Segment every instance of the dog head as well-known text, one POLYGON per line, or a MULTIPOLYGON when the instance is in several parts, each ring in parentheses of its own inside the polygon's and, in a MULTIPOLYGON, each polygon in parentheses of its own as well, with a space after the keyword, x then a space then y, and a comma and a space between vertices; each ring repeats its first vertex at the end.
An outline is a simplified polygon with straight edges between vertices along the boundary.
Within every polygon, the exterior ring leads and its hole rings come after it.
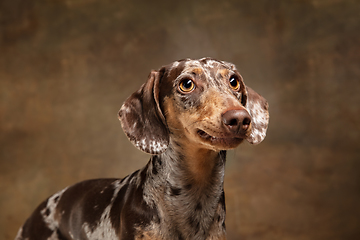
POLYGON ((159 70, 151 72, 146 82, 141 86, 139 90, 131 95, 122 106, 119 112, 119 117, 124 131, 131 142, 142 151, 152 154, 159 154, 165 151, 171 141, 196 145, 202 148, 209 149, 216 151, 231 149, 237 147, 245 139, 254 145, 265 139, 269 118, 267 101, 253 90, 245 85, 243 79, 233 64, 209 58, 204 58, 197 60, 186 59, 178 61, 163 67, 159 70))

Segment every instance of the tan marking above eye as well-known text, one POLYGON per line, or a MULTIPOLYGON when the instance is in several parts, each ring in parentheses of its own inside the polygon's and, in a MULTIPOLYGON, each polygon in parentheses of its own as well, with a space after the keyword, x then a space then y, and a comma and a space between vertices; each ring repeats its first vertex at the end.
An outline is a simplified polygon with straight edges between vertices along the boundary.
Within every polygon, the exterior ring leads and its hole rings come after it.
POLYGON ((240 89, 240 80, 237 78, 233 76, 231 77, 230 77, 229 81, 229 85, 232 89, 236 91, 240 89))
POLYGON ((197 74, 195 75, 199 75, 203 73, 202 69, 200 68, 194 68, 193 70, 192 68, 192 73, 197 74))
POLYGON ((193 80, 189 79, 185 79, 180 82, 179 87, 180 91, 185 92, 183 93, 188 93, 193 91, 195 88, 195 84, 193 80))

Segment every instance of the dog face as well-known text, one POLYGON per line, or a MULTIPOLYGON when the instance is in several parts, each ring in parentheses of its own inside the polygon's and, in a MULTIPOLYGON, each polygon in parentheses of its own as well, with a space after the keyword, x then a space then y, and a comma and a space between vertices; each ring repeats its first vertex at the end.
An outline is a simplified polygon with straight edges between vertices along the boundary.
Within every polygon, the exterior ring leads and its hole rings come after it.
POLYGON ((245 139, 254 144, 261 142, 265 136, 269 118, 268 105, 265 99, 244 84, 243 80, 233 64, 208 58, 196 60, 181 60, 163 67, 158 71, 152 71, 146 83, 136 92, 126 100, 119 112, 119 118, 126 134, 134 145, 147 153, 158 154, 166 150, 170 141, 180 144, 189 144, 216 151, 231 149, 236 147, 245 139))

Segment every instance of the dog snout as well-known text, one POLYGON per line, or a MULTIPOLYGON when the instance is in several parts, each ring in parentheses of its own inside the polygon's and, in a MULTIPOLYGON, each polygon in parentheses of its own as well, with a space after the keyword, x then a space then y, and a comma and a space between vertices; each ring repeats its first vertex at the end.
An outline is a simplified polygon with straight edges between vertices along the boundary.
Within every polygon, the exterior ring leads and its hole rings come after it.
POLYGON ((251 118, 249 114, 246 110, 242 109, 238 109, 234 110, 231 110, 227 111, 222 115, 222 119, 223 123, 227 129, 229 129, 231 133, 236 134, 245 134, 246 132, 249 128, 251 122, 251 118))

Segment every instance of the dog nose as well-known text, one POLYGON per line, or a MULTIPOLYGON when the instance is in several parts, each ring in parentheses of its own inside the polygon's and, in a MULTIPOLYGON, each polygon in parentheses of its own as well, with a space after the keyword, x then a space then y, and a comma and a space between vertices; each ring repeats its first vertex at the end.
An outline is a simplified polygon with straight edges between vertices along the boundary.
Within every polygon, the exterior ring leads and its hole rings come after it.
POLYGON ((251 122, 251 118, 249 114, 246 110, 242 109, 237 109, 239 110, 230 110, 226 112, 222 115, 222 120, 225 126, 232 132, 236 134, 239 133, 243 133, 248 129, 251 122))

